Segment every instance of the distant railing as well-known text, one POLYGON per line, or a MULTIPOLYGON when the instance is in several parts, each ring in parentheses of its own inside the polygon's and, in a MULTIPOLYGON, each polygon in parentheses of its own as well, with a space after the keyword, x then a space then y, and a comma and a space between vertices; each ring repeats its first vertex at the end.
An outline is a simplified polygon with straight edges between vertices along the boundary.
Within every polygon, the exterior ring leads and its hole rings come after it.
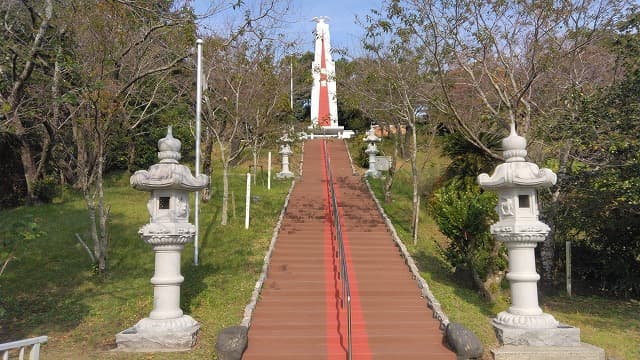
POLYGON ((352 332, 351 309, 351 297, 348 273, 346 257, 342 235, 340 219, 331 167, 330 160, 328 154, 326 140, 323 140, 323 144, 325 159, 325 164, 328 176, 328 184, 331 200, 332 215, 334 223, 335 235, 338 245, 337 255, 340 260, 340 266, 339 277, 342 282, 341 305, 344 309, 346 299, 347 319, 347 359, 352 360, 352 332))
POLYGON ((39 355, 40 345, 48 341, 48 336, 41 336, 39 337, 0 344, 0 352, 2 355, 2 360, 8 360, 11 350, 18 350, 19 360, 24 360, 25 352, 26 348, 31 347, 29 354, 29 360, 39 360, 39 355))

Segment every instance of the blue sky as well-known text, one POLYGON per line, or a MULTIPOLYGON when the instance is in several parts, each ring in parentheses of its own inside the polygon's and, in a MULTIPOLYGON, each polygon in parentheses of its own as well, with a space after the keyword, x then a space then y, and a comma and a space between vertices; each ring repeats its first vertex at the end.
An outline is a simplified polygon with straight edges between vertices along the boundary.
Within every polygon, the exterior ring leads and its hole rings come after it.
MULTIPOLYGON (((381 6, 382 0, 291 0, 291 8, 287 19, 290 23, 287 27, 287 34, 293 39, 302 39, 300 51, 312 51, 314 38, 312 32, 315 28, 315 23, 310 20, 317 16, 328 16, 330 19, 329 23, 333 48, 346 48, 351 51, 359 48, 359 40, 363 33, 362 28, 356 24, 356 16, 362 18, 369 13, 371 8, 377 8, 381 6)), ((198 12, 205 10, 211 1, 201 0, 195 0, 193 4, 198 12)), ((232 2, 232 0, 223 0, 227 2, 232 2)), ((230 16, 228 12, 223 16, 230 16)), ((210 21, 218 21, 217 18, 210 21)))

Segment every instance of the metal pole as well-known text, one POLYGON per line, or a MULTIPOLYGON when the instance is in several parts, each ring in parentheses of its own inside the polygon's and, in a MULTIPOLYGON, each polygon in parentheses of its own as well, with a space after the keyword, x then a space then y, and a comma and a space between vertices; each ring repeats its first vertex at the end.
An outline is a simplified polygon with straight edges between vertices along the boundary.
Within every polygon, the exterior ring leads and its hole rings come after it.
MULTIPOLYGON (((197 79, 196 102, 196 139, 195 152, 196 156, 195 161, 195 174, 197 178, 200 174, 200 137, 202 90, 202 47, 203 39, 196 39, 197 55, 197 79)), ((198 266, 199 248, 199 210, 200 196, 199 192, 195 192, 195 212, 194 216, 195 222, 194 258, 194 265, 198 266)))
POLYGON ((290 107, 293 111, 293 68, 292 70, 293 62, 293 56, 291 56, 290 69, 290 107))
POLYGON ((250 204, 251 184, 251 173, 247 173, 246 189, 246 193, 245 224, 245 229, 249 229, 250 208, 250 204))
POLYGON ((267 185, 269 191, 271 188, 271 152, 268 152, 268 176, 267 185))

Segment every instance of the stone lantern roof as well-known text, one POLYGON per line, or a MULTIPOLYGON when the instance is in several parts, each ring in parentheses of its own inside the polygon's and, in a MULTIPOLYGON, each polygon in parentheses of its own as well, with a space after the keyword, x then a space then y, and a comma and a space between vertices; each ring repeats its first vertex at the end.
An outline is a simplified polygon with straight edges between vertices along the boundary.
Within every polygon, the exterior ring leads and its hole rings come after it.
POLYGON ((375 135, 375 131, 373 127, 373 125, 368 132, 368 134, 363 140, 366 142, 371 143, 380 142, 381 140, 380 138, 375 135))
POLYGON ((184 165, 177 163, 181 157, 180 152, 181 146, 181 142, 172 136, 172 129, 169 125, 166 137, 158 140, 158 156, 160 162, 151 166, 148 171, 144 170, 137 171, 130 177, 130 184, 137 190, 147 191, 160 190, 171 190, 198 191, 206 187, 209 182, 209 177, 201 174, 196 177, 192 176, 190 169, 184 165))
POLYGON ((521 187, 546 188, 555 184, 557 178, 555 173, 549 169, 539 169, 537 165, 526 161, 525 157, 527 153, 526 148, 527 143, 525 138, 517 134, 515 128, 515 124, 512 122, 510 135, 506 138, 502 140, 503 152, 505 158, 505 162, 497 166, 492 176, 485 173, 478 175, 478 184, 485 189, 491 189, 521 187))
POLYGON ((289 139, 289 134, 285 131, 283 131, 283 136, 279 138, 280 142, 287 144, 290 143, 294 142, 293 141, 290 137, 289 139))

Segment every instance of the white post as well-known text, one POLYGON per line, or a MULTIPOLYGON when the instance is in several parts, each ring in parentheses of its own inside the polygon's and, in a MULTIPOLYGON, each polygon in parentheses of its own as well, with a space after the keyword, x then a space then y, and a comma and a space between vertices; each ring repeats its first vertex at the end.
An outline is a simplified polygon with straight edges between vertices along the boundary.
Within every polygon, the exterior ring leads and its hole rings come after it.
POLYGON ((268 152, 268 174, 267 185, 269 191, 271 187, 271 152, 268 152))
MULTIPOLYGON (((195 175, 197 178, 200 174, 200 137, 202 92, 202 47, 203 39, 196 39, 197 55, 197 73, 196 106, 196 139, 195 152, 196 156, 195 161, 195 175)), ((198 266, 199 248, 199 192, 195 192, 195 200, 194 223, 195 227, 194 250, 194 265, 198 266)))
POLYGON ((246 193, 246 198, 245 219, 245 229, 249 229, 250 208, 250 204, 251 184, 251 174, 247 172, 246 193))

